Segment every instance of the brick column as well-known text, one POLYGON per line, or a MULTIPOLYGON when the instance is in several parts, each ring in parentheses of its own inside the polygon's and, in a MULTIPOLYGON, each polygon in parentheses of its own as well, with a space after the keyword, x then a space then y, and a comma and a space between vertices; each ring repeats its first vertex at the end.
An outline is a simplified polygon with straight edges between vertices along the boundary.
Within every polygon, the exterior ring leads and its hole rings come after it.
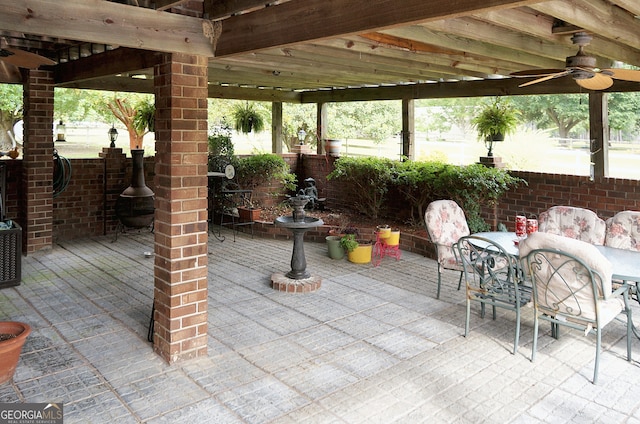
POLYGON ((52 248, 53 210, 53 134, 54 88, 53 73, 49 71, 33 70, 24 70, 23 76, 24 133, 23 156, 23 182, 22 187, 24 195, 23 252, 29 253, 52 248))
POLYGON ((207 354, 207 238, 208 234, 207 209, 207 58, 178 54, 165 54, 154 72, 156 111, 155 129, 156 143, 155 186, 155 233, 154 350, 170 363, 207 354))
POLYGON ((117 148, 105 147, 99 155, 104 161, 104 203, 104 212, 103 221, 104 225, 103 232, 104 235, 115 232, 118 222, 115 211, 115 205, 118 198, 126 186, 125 182, 126 156, 123 152, 122 148, 117 148))

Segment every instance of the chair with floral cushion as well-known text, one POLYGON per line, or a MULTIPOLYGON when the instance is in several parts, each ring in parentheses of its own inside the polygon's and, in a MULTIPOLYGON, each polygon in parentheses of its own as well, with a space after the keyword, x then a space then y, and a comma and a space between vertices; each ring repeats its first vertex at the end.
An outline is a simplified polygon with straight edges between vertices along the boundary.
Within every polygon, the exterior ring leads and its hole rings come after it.
POLYGON ((559 235, 597 245, 603 245, 605 240, 606 225, 604 220, 598 217, 596 213, 587 209, 569 206, 554 206, 539 215, 538 219, 539 223, 539 231, 559 235))
POLYGON ((640 211, 621 211, 606 221, 606 228, 605 245, 616 248, 628 250, 640 251, 640 211))
POLYGON ((616 287, 612 284, 612 264, 592 244, 552 234, 538 232, 531 235, 520 243, 519 250, 525 269, 532 282, 534 306, 534 331, 531 360, 535 360, 539 322, 540 318, 551 323, 551 336, 558 339, 560 325, 580 330, 585 336, 592 332, 596 333, 596 350, 593 383, 597 383, 601 345, 601 334, 604 327, 622 313, 626 315, 627 361, 631 361, 631 339, 632 327, 631 310, 629 304, 629 285, 621 284, 616 287))
POLYGON ((463 273, 462 263, 457 258, 456 253, 453 249, 453 245, 462 237, 470 234, 469 228, 465 217, 464 212, 456 202, 451 200, 440 200, 429 203, 425 214, 425 223, 429 237, 436 249, 438 268, 437 299, 440 295, 442 269, 448 269, 460 272, 458 290, 460 290, 463 273))

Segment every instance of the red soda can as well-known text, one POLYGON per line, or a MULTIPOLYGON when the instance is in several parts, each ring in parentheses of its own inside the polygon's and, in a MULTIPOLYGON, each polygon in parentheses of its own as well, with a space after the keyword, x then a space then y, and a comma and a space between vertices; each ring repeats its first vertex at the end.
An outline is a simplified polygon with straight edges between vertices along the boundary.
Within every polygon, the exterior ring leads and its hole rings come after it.
POLYGON ((515 232, 517 237, 525 237, 527 233, 527 220, 526 216, 522 215, 516 215, 515 220, 515 232))
POLYGON ((526 225, 526 229, 527 235, 529 235, 533 233, 538 231, 538 223, 537 219, 527 219, 526 225))

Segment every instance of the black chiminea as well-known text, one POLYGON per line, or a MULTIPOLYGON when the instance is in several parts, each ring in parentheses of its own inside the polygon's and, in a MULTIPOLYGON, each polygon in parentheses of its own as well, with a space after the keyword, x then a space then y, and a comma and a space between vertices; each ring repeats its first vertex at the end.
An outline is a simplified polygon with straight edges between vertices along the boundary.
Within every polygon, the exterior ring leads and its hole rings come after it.
POLYGON ((116 202, 116 216, 125 227, 140 228, 151 226, 154 218, 154 194, 152 190, 146 186, 145 182, 143 161, 144 149, 131 149, 133 163, 131 185, 121 193, 116 202))

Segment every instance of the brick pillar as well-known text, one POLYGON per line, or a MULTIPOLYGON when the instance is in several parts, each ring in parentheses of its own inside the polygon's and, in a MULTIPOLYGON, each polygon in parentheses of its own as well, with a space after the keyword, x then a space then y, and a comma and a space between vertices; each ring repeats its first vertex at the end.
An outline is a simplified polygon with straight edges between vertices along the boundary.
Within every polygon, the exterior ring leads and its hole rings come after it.
POLYGON ((53 210, 53 134, 54 88, 53 73, 49 71, 33 70, 24 70, 23 75, 24 132, 23 155, 23 179, 22 188, 24 195, 23 252, 29 253, 52 248, 53 210))
POLYGON ((103 208, 104 212, 103 220, 104 224, 103 234, 106 235, 116 231, 118 220, 115 213, 115 203, 125 187, 126 156, 123 152, 122 148, 117 148, 105 147, 99 155, 104 161, 104 201, 105 203, 103 208))
POLYGON ((207 354, 207 239, 208 233, 207 206, 207 58, 178 54, 165 54, 155 69, 154 81, 156 109, 155 131, 156 141, 155 186, 155 233, 154 350, 170 363, 207 354))

